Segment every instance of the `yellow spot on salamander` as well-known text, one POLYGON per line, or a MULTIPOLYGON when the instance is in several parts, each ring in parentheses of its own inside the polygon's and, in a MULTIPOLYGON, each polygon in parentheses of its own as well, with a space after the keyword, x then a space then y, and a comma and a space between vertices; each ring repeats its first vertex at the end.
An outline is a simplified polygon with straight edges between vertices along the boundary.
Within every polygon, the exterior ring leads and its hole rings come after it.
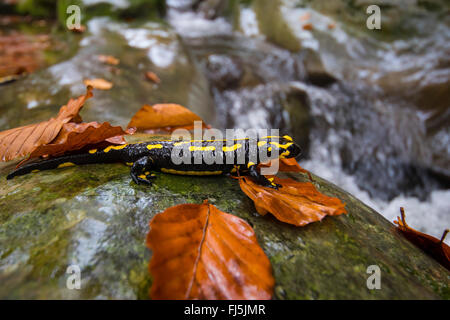
POLYGON ((185 171, 177 170, 173 169, 161 168, 161 171, 165 173, 175 174, 180 175, 218 175, 222 174, 222 171, 185 171))
POLYGON ((132 166, 133 164, 133 162, 126 162, 127 167, 128 166, 132 166))
POLYGON ((248 162, 247 167, 247 168, 251 168, 250 167, 255 165, 255 163, 253 162, 248 162))
POLYGON ((221 149, 225 152, 235 151, 236 150, 242 147, 242 144, 239 143, 229 147, 225 146, 221 149))
POLYGON ((155 149, 159 149, 163 148, 163 145, 161 144, 156 144, 152 145, 154 144, 150 144, 146 146, 148 147, 147 148, 148 150, 155 149))
POLYGON ((289 141, 293 141, 293 140, 290 136, 286 135, 284 135, 283 138, 289 141))
POLYGON ((40 171, 41 170, 35 169, 30 172, 35 173, 36 173, 40 171))
POLYGON ((92 149, 88 151, 90 152, 88 153, 93 154, 97 152, 97 149, 92 149))
POLYGON ((139 175, 138 177, 145 180, 146 179, 146 175, 142 174, 143 175, 139 175))
POLYGON ((57 166, 59 167, 56 168, 61 168, 75 166, 75 164, 70 162, 65 162, 67 163, 63 163, 57 166))
POLYGON ((103 152, 107 153, 108 152, 111 150, 119 150, 123 149, 129 145, 125 144, 124 145, 112 146, 110 146, 104 149, 103 152))
POLYGON ((149 175, 150 173, 151 172, 147 171, 146 170, 145 175, 149 175))
POLYGON ((269 178, 267 179, 271 182, 273 182, 274 178, 269 178))
POLYGON ((200 147, 196 146, 190 146, 189 149, 189 151, 214 151, 215 149, 215 147, 213 146, 200 147))
POLYGON ((258 141, 257 145, 258 147, 262 147, 262 146, 266 145, 267 141, 258 141))

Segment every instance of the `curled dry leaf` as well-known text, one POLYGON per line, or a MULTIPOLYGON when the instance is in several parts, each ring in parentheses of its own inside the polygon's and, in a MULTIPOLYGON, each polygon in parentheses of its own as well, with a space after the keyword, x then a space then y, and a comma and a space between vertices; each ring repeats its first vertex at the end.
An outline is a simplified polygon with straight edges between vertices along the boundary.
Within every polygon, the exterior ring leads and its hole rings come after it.
POLYGON ((307 13, 302 14, 299 19, 301 21, 307 21, 311 19, 311 13, 309 12, 305 12, 307 13))
POLYGON ((170 132, 180 128, 193 129, 194 125, 194 121, 202 121, 203 127, 210 127, 205 125, 200 117, 188 109, 178 104, 157 104, 152 106, 148 105, 144 105, 132 118, 127 127, 135 127, 139 131, 143 131, 152 132, 160 130, 161 131, 168 131, 170 132))
POLYGON ((37 147, 51 142, 59 133, 63 125, 78 118, 78 113, 88 98, 92 97, 92 88, 88 86, 86 94, 81 96, 76 99, 70 99, 68 103, 60 109, 58 116, 49 120, 39 123, 16 128, 0 132, 0 153, 1 161, 8 161, 29 154, 37 147))
POLYGON ((157 84, 159 84, 161 81, 159 77, 154 73, 150 71, 147 71, 145 74, 147 80, 151 81, 157 84))
POLYGON ((347 213, 344 203, 337 198, 327 196, 319 192, 311 182, 300 182, 290 179, 283 179, 275 177, 271 177, 275 183, 283 185, 278 190, 271 188, 263 187, 255 183, 249 178, 240 177, 239 182, 241 189, 254 203, 257 210, 261 215, 265 215, 268 211, 281 221, 298 226, 303 226, 312 222, 319 221, 328 215, 333 216, 347 213))
POLYGON ((63 126, 57 137, 49 144, 39 146, 31 153, 30 158, 46 155, 53 156, 58 156, 70 151, 78 150, 88 145, 92 145, 100 143, 108 139, 108 142, 115 144, 122 144, 124 134, 128 134, 132 131, 125 131, 119 126, 111 126, 108 122, 102 123, 93 122, 87 123, 75 123, 71 122, 63 125, 63 126))
POLYGON ((184 204, 172 207, 156 215, 150 222, 150 231, 147 237, 147 245, 154 252, 149 267, 153 282, 150 294, 152 299, 270 299, 272 295, 274 284, 270 262, 258 244, 253 230, 244 220, 221 211, 205 201, 202 205, 184 204))
POLYGON ((400 207, 401 214, 401 218, 397 216, 397 220, 394 220, 394 223, 398 225, 397 229, 411 242, 415 245, 423 250, 430 255, 441 264, 449 270, 450 270, 450 247, 446 244, 444 242, 445 237, 450 230, 445 230, 440 240, 427 234, 418 231, 408 226, 405 220, 405 216, 404 209, 400 207))
POLYGON ((103 90, 108 90, 112 88, 114 84, 106 80, 99 78, 95 78, 97 79, 86 79, 83 81, 86 86, 91 86, 96 89, 103 90))
POLYGON ((99 55, 98 58, 99 61, 106 64, 113 65, 118 65, 120 62, 120 60, 112 56, 108 55, 99 55))

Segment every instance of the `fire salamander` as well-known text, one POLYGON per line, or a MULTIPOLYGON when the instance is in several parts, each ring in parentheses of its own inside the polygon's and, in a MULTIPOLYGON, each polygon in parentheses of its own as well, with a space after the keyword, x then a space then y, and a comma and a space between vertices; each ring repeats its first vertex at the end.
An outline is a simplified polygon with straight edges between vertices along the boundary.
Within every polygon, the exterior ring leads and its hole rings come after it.
POLYGON ((216 175, 233 173, 237 171, 241 174, 248 174, 260 185, 276 188, 280 187, 260 174, 257 168, 257 164, 275 158, 292 158, 300 154, 300 149, 289 136, 268 136, 263 138, 253 139, 246 138, 229 140, 165 140, 142 143, 109 146, 100 150, 92 149, 85 153, 77 153, 48 159, 24 165, 9 174, 7 179, 33 172, 85 164, 123 162, 131 167, 131 176, 135 183, 141 183, 151 185, 151 181, 156 176, 150 172, 155 169, 165 173, 188 175, 216 175), (173 154, 177 155, 175 162, 173 154))

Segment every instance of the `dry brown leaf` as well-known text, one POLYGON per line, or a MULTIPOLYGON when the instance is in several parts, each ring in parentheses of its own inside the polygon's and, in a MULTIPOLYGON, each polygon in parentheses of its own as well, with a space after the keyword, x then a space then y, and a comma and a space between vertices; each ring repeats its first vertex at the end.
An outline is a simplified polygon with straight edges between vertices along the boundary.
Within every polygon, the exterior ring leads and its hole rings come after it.
POLYGON ((154 299, 270 299, 272 295, 274 284, 270 262, 258 244, 253 230, 244 220, 221 211, 205 201, 202 205, 184 204, 172 207, 157 215, 150 221, 150 231, 147 237, 147 245, 154 252, 149 267, 153 280, 150 296, 154 299))
POLYGON ((317 190, 311 182, 300 182, 290 179, 283 179, 276 177, 268 177, 275 183, 283 185, 278 190, 271 188, 261 186, 255 183, 249 178, 240 177, 239 182, 241 189, 254 203, 257 210, 262 216, 269 212, 275 216, 278 220, 298 226, 302 226, 312 222, 319 221, 328 215, 334 216, 346 213, 345 204, 338 199, 324 195, 317 190))
POLYGON ((159 84, 161 81, 159 77, 154 73, 150 71, 147 71, 145 74, 146 78, 150 81, 155 82, 153 83, 159 84))
POLYGON ((0 132, 0 153, 1 161, 8 161, 29 154, 38 146, 50 143, 59 133, 63 125, 73 120, 78 118, 78 113, 88 98, 92 97, 92 88, 88 86, 86 94, 81 96, 76 99, 70 99, 68 103, 60 109, 58 116, 47 121, 42 122, 0 132))
POLYGON ((103 90, 108 90, 112 88, 114 84, 104 79, 98 78, 95 79, 86 79, 83 81, 86 86, 91 86, 96 89, 103 90))
POLYGON ((135 127, 139 131, 153 131, 157 130, 166 131, 172 131, 179 128, 191 129, 194 125, 194 121, 202 121, 203 126, 207 127, 199 116, 183 106, 176 104, 157 104, 153 106, 144 105, 132 118, 127 127, 135 127))
POLYGON ((400 207, 401 214, 401 218, 397 216, 397 220, 393 222, 399 226, 397 228, 408 240, 431 256, 449 270, 450 270, 450 247, 446 244, 444 242, 445 237, 450 230, 445 230, 440 240, 427 234, 418 231, 408 226, 406 222, 405 217, 404 209, 400 207))
POLYGON ((311 13, 309 12, 305 12, 307 13, 302 14, 299 19, 301 21, 306 21, 310 20, 311 16, 311 13))
POLYGON ((113 65, 118 65, 120 62, 120 60, 112 56, 108 55, 99 55, 98 58, 99 61, 106 64, 113 65))
POLYGON ((70 29, 69 30, 76 33, 84 33, 86 30, 86 26, 82 25, 79 26, 81 27, 74 27, 70 29))
POLYGON ((311 23, 307 23, 305 24, 304 24, 302 28, 305 30, 313 30, 313 25, 311 23))
POLYGON ((96 122, 84 123, 75 123, 71 122, 63 125, 63 126, 57 137, 49 144, 41 145, 31 152, 30 158, 46 155, 53 156, 59 156, 69 151, 73 151, 81 149, 86 146, 100 143, 108 139, 108 142, 115 144, 122 144, 123 139, 123 135, 131 133, 129 131, 125 131, 119 126, 112 126, 107 122, 101 124, 96 122))
POLYGON ((279 161, 279 171, 284 172, 297 172, 308 173, 308 171, 302 168, 295 159, 296 158, 286 158, 284 159, 274 159, 267 163, 261 163, 257 166, 260 167, 267 167, 271 166, 274 161, 279 161))

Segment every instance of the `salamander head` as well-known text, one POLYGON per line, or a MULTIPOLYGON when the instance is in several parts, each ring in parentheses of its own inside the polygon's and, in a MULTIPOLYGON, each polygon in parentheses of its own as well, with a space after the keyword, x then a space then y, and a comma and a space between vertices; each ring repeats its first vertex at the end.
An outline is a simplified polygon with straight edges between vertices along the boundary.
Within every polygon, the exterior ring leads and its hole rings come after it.
POLYGON ((264 137, 258 140, 258 147, 259 149, 263 148, 269 154, 277 155, 278 153, 280 159, 287 158, 294 158, 298 156, 301 152, 300 146, 296 145, 293 140, 290 136, 285 135, 283 136, 270 136, 264 137))

